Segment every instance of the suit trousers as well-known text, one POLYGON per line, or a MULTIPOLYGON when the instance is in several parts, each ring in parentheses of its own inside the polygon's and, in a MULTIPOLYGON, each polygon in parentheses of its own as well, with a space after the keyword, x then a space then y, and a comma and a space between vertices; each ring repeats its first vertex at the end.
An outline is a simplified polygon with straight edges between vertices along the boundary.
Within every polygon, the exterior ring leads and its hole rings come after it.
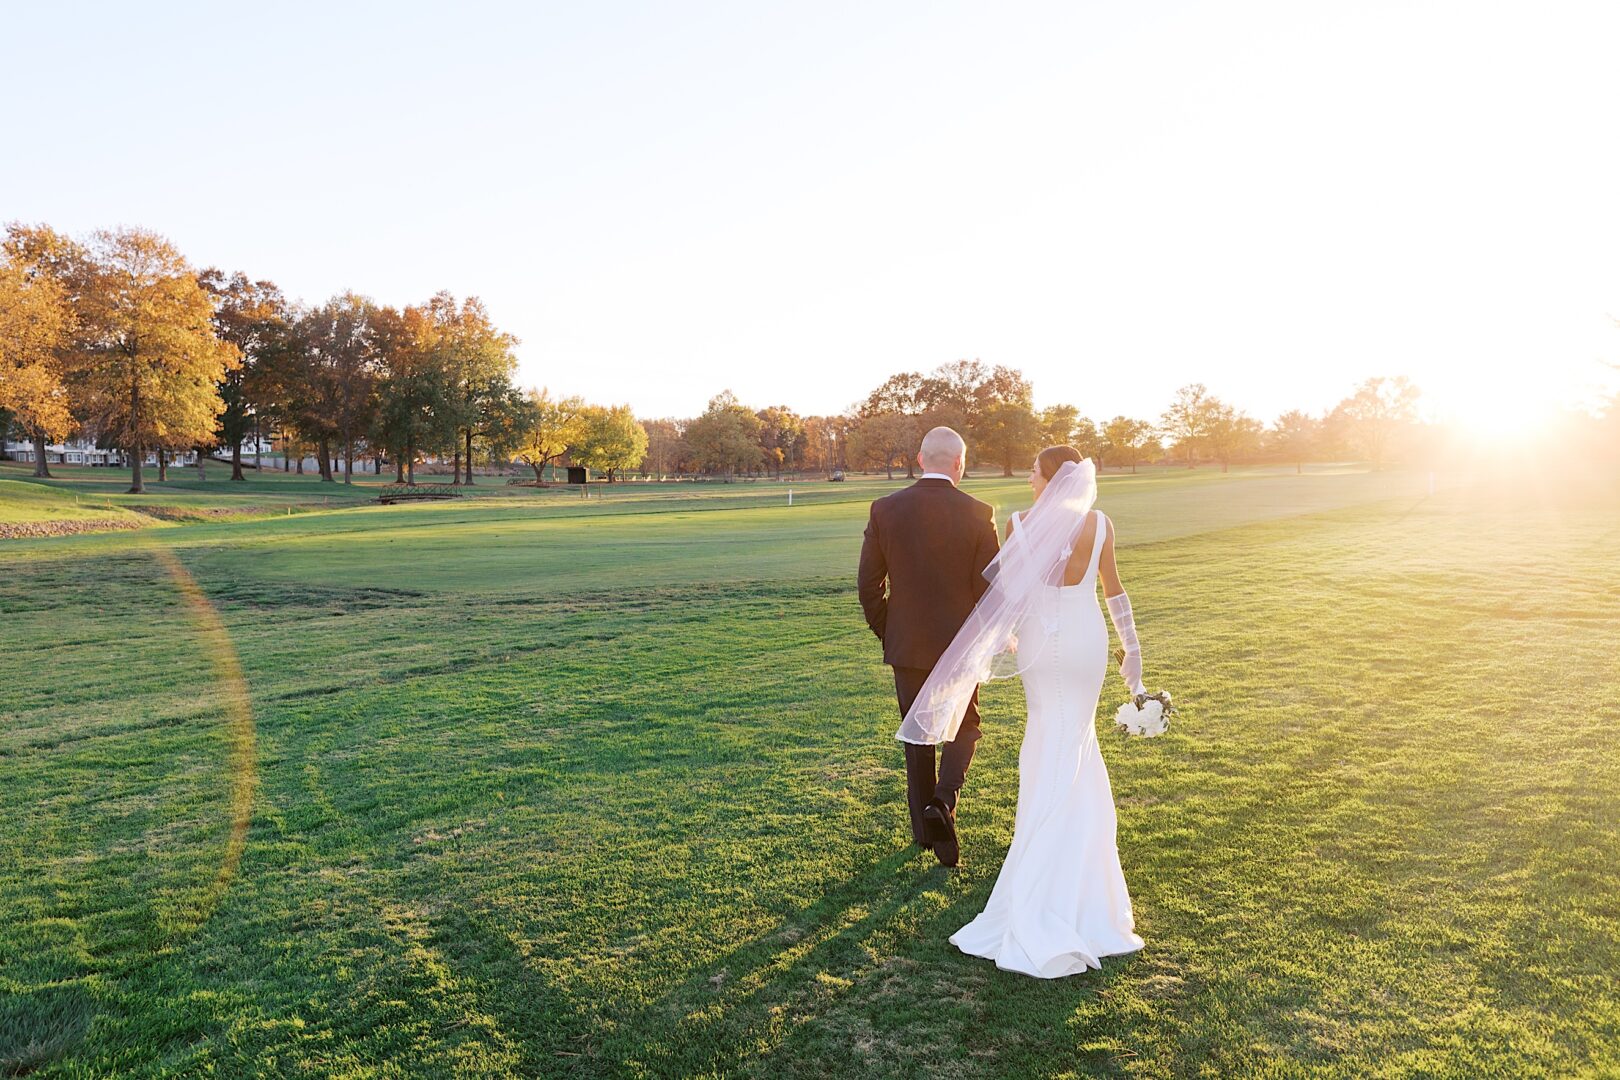
MULTIPOLYGON (((938 798, 954 818, 957 803, 981 730, 975 689, 955 739, 944 744, 938 759, 938 771, 936 776, 936 747, 903 743, 907 772, 907 797, 914 843, 923 844, 927 837, 922 813, 931 800, 938 798)), ((900 710, 902 718, 910 708, 930 673, 928 669, 895 666, 893 670, 900 710)))

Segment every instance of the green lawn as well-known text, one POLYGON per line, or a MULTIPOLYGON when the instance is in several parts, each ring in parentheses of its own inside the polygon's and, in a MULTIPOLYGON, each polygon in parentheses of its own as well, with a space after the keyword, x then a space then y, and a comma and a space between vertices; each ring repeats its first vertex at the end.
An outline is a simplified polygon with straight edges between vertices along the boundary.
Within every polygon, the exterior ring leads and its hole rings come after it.
MULTIPOLYGON (((1119 844, 1147 950, 1057 983, 1023 979, 957 953, 944 939, 982 906, 1011 835, 1022 700, 1015 684, 986 690, 984 739, 962 805, 965 869, 951 874, 908 847, 892 688, 853 596, 853 569, 867 501, 890 483, 797 484, 791 509, 780 485, 616 486, 601 497, 485 485, 471 501, 417 506, 341 505, 318 480, 268 477, 233 493, 215 466, 207 484, 163 490, 178 505, 276 505, 281 513, 0 546, 0 1066, 47 1076, 714 1076, 1620 1076, 1620 496, 1480 488, 1400 474, 1160 471, 1103 480, 1154 686, 1174 690, 1183 716, 1163 740, 1104 743, 1120 813, 1119 844), (235 656, 252 706, 252 732, 232 719, 235 656), (246 844, 232 847, 233 799, 252 797, 246 844), (167 556, 176 556, 213 607, 189 603, 167 556)), ((40 491, 12 467, 0 473, 0 510, 128 479, 72 477, 40 491)), ((1028 503, 1021 481, 971 480, 968 487, 1006 512, 1028 503)))

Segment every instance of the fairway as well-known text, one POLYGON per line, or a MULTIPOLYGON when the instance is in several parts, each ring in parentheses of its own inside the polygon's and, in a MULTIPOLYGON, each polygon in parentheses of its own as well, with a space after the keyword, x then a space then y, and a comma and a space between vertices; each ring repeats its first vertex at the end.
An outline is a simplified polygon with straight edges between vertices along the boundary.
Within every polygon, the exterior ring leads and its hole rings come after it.
MULTIPOLYGON (((1104 477, 1098 504, 1114 519, 1151 685, 1176 694, 1178 726, 1161 740, 1102 740, 1119 812, 1119 847, 1146 949, 1085 975, 1041 983, 961 955, 945 939, 982 908, 1011 836, 1023 697, 1015 682, 985 689, 983 738, 961 804, 964 869, 952 874, 909 845, 893 686, 855 600, 854 569, 869 500, 901 483, 781 484, 616 485, 598 498, 489 485, 456 503, 376 507, 372 488, 268 476, 232 494, 222 475, 123 498, 82 474, 46 486, 10 468, 0 478, 0 520, 107 516, 181 507, 125 531, 0 542, 0 1069, 49 1077, 256 1076, 1517 1076, 1620 1075, 1620 497, 1500 490, 1409 473, 1162 470, 1104 477)), ((967 481, 1004 518, 1030 499, 1022 480, 967 481)), ((1103 709, 1124 697, 1111 677, 1103 709)))

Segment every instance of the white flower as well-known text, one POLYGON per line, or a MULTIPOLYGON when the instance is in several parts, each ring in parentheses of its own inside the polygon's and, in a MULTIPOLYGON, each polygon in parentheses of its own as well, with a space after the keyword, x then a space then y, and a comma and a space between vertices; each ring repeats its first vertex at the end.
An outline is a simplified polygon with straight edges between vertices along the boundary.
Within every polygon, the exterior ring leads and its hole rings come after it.
POLYGON ((1163 706, 1158 700, 1150 699, 1140 708, 1135 705, 1134 700, 1123 703, 1115 714, 1115 723, 1128 734, 1146 737, 1153 737, 1163 734, 1167 729, 1168 725, 1163 706))

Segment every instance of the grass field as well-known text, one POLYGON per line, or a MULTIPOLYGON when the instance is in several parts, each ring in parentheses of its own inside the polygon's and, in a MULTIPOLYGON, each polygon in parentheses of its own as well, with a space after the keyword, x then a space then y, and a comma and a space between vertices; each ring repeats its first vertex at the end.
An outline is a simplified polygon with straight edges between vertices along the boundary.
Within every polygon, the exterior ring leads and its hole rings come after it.
MULTIPOLYGON (((333 485, 271 476, 238 490, 177 479, 146 502, 280 507, 279 513, 0 545, 0 1069, 53 1077, 240 1076, 1620 1076, 1620 496, 1469 486, 1406 475, 1166 472, 1105 478, 1100 503, 1116 521, 1152 685, 1174 690, 1183 717, 1162 740, 1104 743, 1120 817, 1119 844, 1146 950, 1066 981, 1031 981, 958 954, 944 939, 982 907, 1011 834, 1022 696, 1014 683, 985 691, 985 734, 961 807, 965 869, 951 874, 908 846, 892 687, 854 601, 853 569, 867 501, 890 484, 802 485, 718 485, 614 490, 601 499, 489 488, 463 503, 392 507, 318 501, 333 485)), ((0 519, 31 500, 57 505, 126 478, 74 476, 42 488, 11 468, 0 473, 0 519)), ((1007 512, 1028 502, 1019 481, 975 480, 968 487, 1007 512)))

